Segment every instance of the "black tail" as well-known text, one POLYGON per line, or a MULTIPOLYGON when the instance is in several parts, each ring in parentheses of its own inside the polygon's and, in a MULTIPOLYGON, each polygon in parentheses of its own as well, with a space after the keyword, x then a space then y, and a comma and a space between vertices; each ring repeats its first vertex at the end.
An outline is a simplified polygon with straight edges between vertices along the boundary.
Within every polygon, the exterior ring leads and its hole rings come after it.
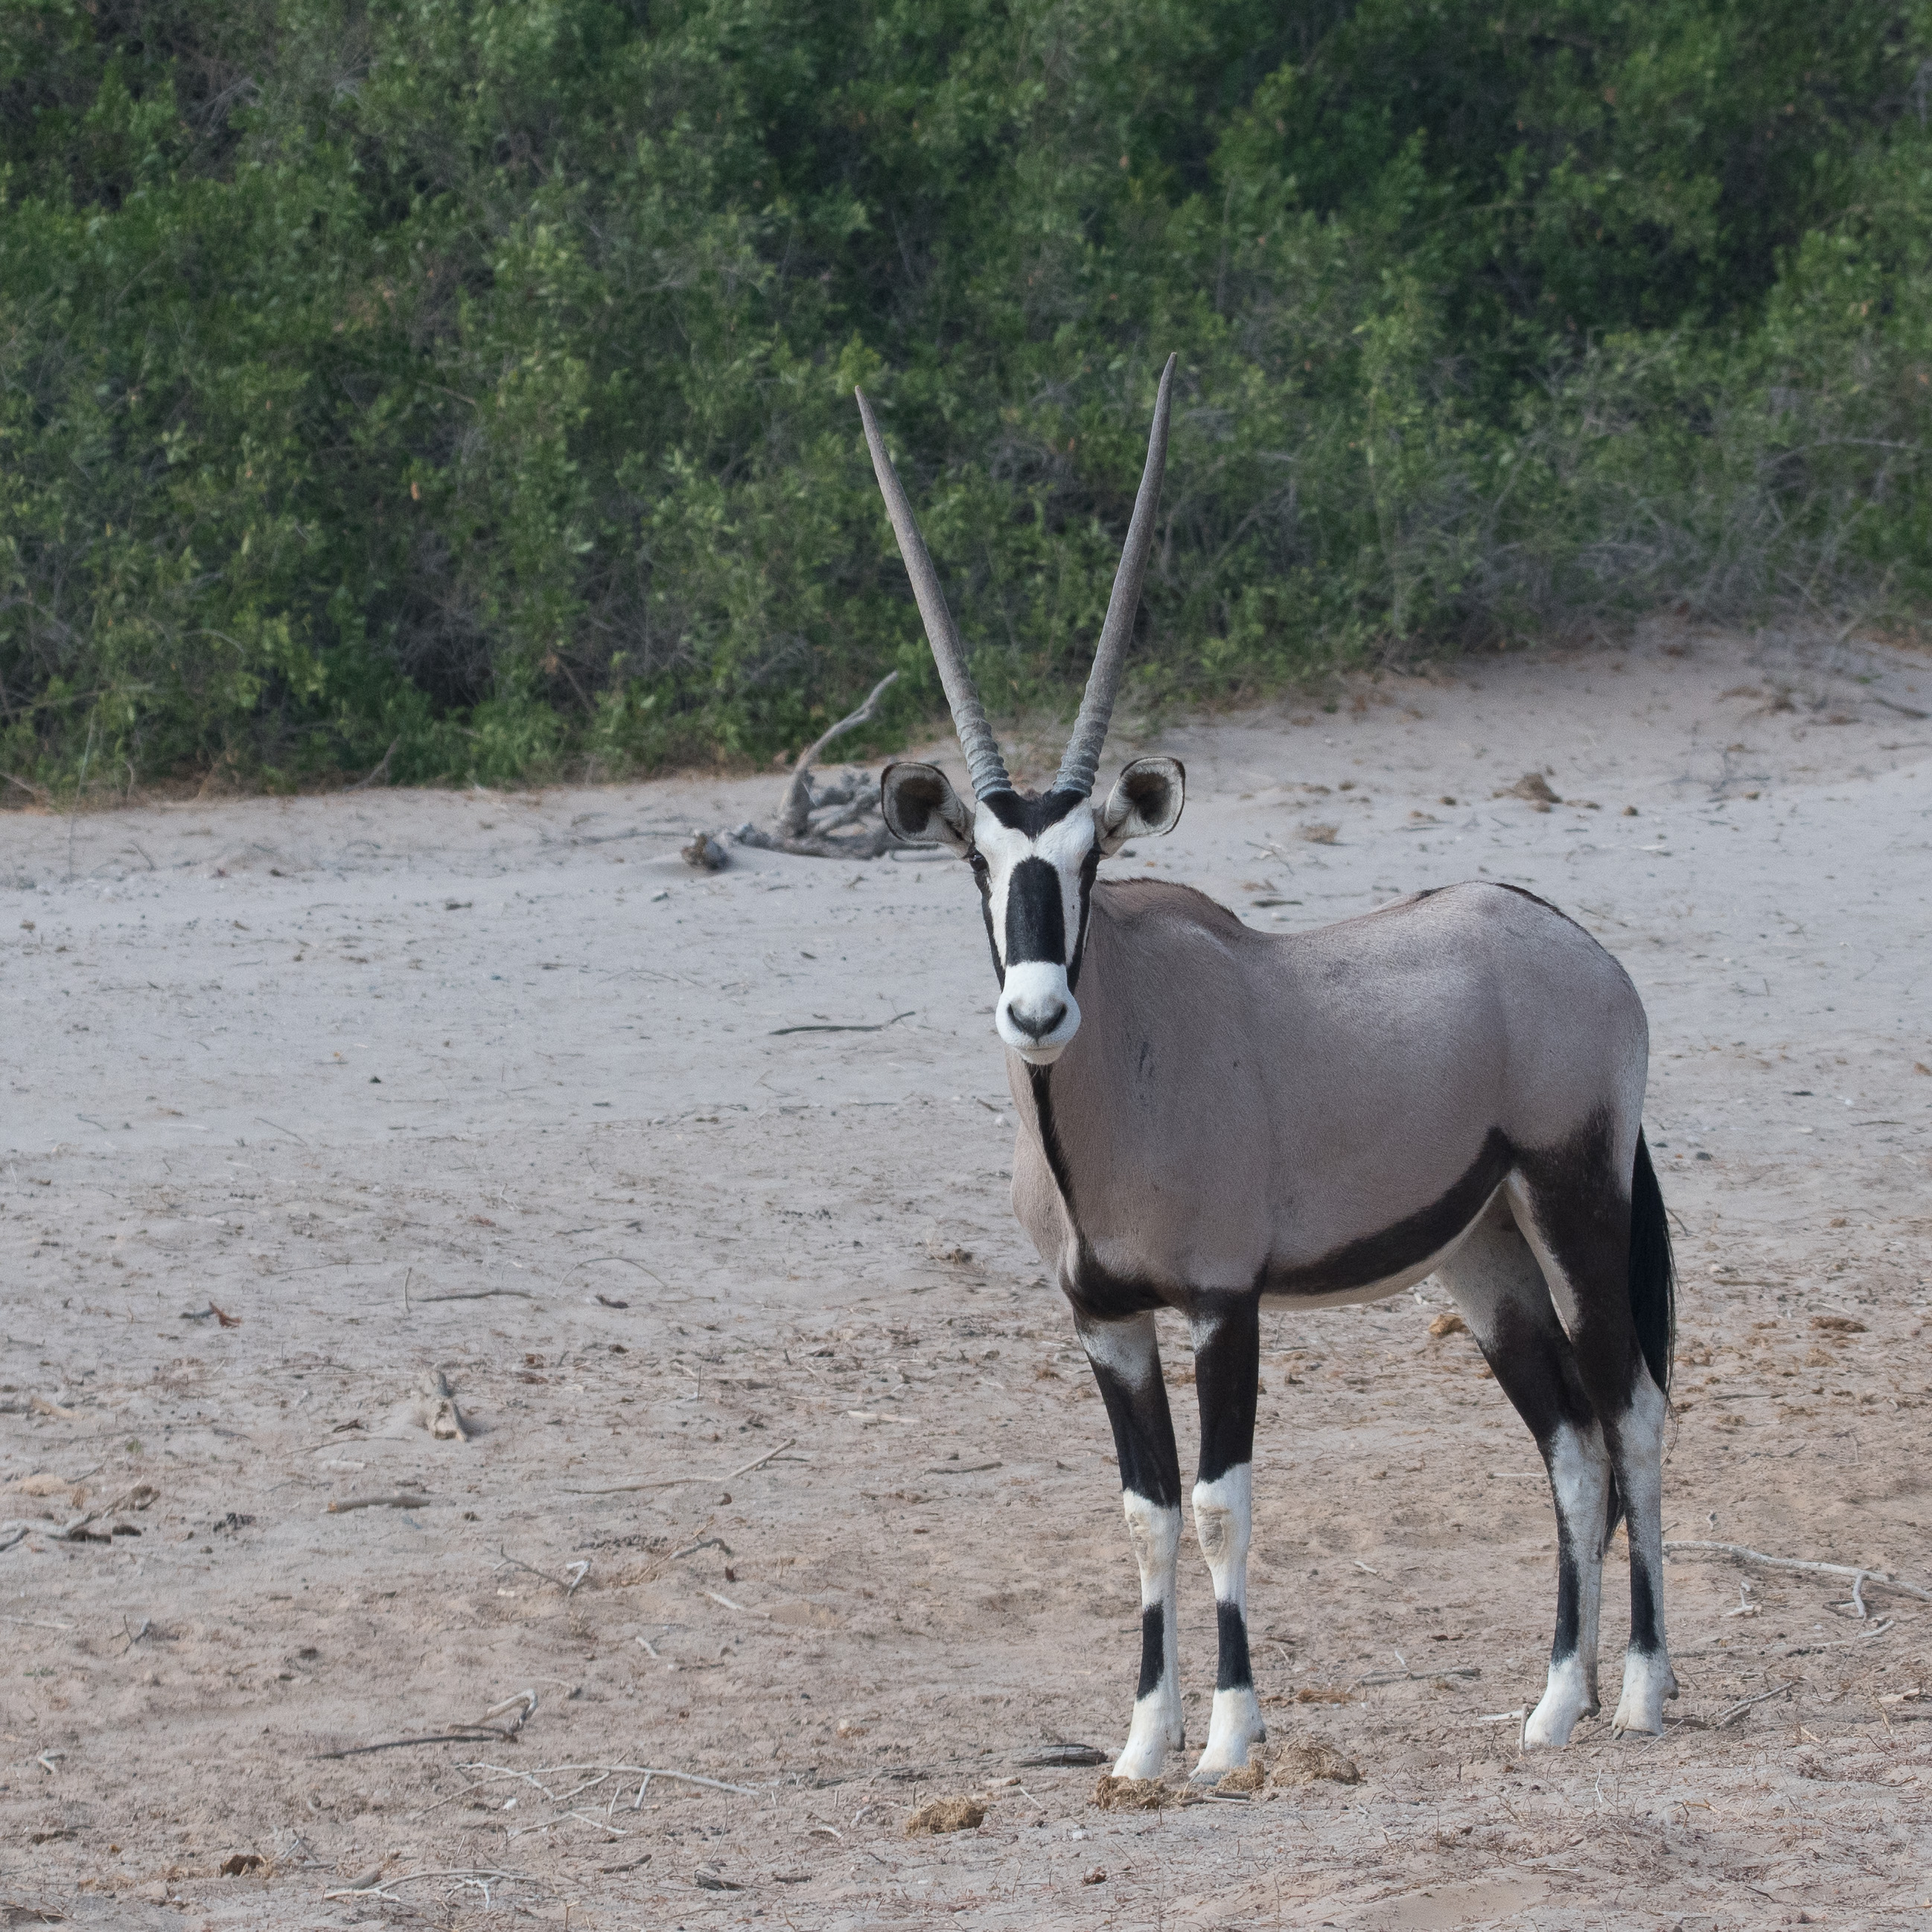
POLYGON ((1628 1282, 1631 1312, 1640 1346, 1650 1372, 1660 1389, 1668 1391, 1674 1351, 1676 1318, 1675 1267, 1665 1208, 1645 1139, 1640 1132, 1636 1149, 1633 1175, 1628 1282))

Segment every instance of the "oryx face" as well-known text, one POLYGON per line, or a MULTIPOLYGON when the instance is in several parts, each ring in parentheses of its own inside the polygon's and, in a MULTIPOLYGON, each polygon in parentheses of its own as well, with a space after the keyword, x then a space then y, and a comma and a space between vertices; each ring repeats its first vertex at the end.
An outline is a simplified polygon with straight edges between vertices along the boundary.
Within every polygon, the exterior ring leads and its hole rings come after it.
POLYGON ((1130 764, 1104 805, 1096 806, 1084 794, 1058 789, 1042 795, 1004 788, 988 791, 969 808, 936 766, 912 762, 890 765, 882 776, 882 809, 889 828, 908 842, 946 844, 968 862, 978 882, 1000 993, 995 1026, 1004 1042, 1032 1065, 1051 1066, 1076 1036, 1082 1016, 1075 995, 1087 929, 1090 892, 1099 862, 1132 838, 1166 832, 1178 819, 1184 797, 1184 771, 1177 760, 1154 757, 1130 764))

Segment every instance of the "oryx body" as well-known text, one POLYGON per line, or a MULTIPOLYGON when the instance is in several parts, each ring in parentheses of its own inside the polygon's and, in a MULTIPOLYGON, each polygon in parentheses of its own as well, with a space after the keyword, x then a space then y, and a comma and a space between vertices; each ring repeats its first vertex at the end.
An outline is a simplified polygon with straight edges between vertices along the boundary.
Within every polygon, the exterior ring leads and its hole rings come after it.
POLYGON ((1119 1774, 1151 1776, 1182 1739, 1173 1591, 1180 1526, 1179 1465, 1155 1340, 1154 1310, 1178 1310, 1193 1331, 1202 1444, 1191 1504, 1216 1592, 1220 1657, 1208 1740, 1195 1775, 1211 1780, 1240 1765, 1263 1731, 1249 1670, 1245 1594, 1261 1307, 1272 1300, 1312 1306, 1379 1298, 1433 1273, 1445 1282, 1501 1384, 1534 1432, 1550 1474, 1560 1534, 1557 1625, 1546 1692, 1524 1727, 1528 1744, 1561 1744, 1595 1700, 1601 1555, 1620 1510, 1630 1522, 1632 1623, 1617 1728, 1660 1730, 1663 1700, 1675 1693, 1662 1626, 1660 1470, 1674 1291, 1664 1213, 1640 1130, 1648 1045, 1642 1007, 1624 970, 1588 934, 1534 896, 1495 884, 1455 886, 1301 934, 1258 934, 1198 892, 1163 882, 1100 880, 1098 862, 1130 838, 1166 831, 1179 817, 1185 776, 1171 759, 1136 760, 1102 806, 1088 796, 1138 589, 1164 450, 1170 363, 1133 525, 1082 714, 1056 784, 1042 797, 1012 788, 974 695, 932 568, 869 416, 873 454, 959 727, 978 798, 970 807, 932 766, 895 765, 884 780, 886 820, 902 836, 943 840, 973 865, 1002 989, 997 1016, 1019 1121, 1015 1209, 1070 1301, 1112 1420, 1142 1587, 1143 1648, 1138 1692, 1119 1774))

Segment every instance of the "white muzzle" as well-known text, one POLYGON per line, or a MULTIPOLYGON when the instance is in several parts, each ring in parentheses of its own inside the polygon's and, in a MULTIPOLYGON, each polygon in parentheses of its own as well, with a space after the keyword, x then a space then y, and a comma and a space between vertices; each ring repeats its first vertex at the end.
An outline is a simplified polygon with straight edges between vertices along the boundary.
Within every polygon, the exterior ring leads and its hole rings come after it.
POLYGON ((1023 962, 1008 966, 996 1014, 997 1029, 1004 1042, 1033 1066, 1050 1066, 1057 1060, 1078 1030, 1081 1016, 1063 964, 1045 962, 1023 962))

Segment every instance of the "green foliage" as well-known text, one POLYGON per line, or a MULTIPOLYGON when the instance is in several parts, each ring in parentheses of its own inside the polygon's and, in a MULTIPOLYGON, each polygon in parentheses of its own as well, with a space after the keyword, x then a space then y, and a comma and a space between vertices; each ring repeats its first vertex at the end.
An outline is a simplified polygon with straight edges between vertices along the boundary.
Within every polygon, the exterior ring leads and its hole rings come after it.
POLYGON ((1925 0, 865 0, 841 9, 759 0, 0 0, 0 770, 47 784, 229 767, 268 784, 382 760, 394 779, 506 778, 588 755, 610 768, 794 747, 895 664, 906 673, 878 732, 902 732, 938 695, 850 404, 855 381, 874 394, 992 703, 1062 702, 1083 677, 1132 496, 1159 364, 1178 349, 1183 382, 1137 673, 1148 688, 1200 694, 1280 678, 1398 643, 1456 643, 1675 599, 1717 616, 1768 605, 1916 610, 1930 594, 1932 28, 1925 0))

